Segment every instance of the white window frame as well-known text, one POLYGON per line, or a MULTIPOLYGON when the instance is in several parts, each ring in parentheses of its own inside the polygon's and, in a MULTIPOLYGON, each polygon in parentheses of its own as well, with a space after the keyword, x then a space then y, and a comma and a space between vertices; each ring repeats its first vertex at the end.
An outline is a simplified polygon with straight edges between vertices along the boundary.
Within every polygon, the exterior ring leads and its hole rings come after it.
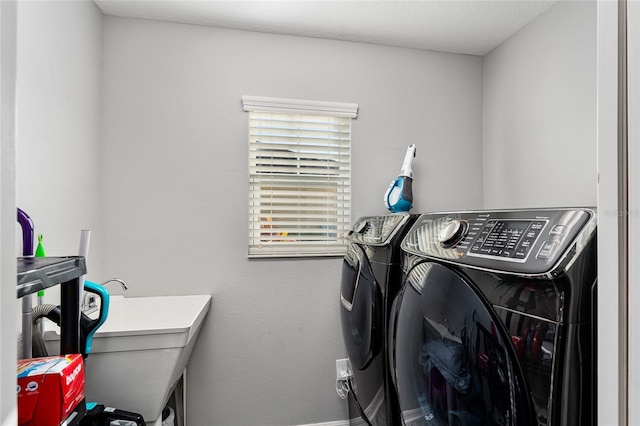
POLYGON ((253 257, 344 256, 351 219, 351 120, 357 117, 358 104, 250 96, 242 96, 243 110, 249 113, 248 141, 249 145, 249 239, 248 256, 253 257))

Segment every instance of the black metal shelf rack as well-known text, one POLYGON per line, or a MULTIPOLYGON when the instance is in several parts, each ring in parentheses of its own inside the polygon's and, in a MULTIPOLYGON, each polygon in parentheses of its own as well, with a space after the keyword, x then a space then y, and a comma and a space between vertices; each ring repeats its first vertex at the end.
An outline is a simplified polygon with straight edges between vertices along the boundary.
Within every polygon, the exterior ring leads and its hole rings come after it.
MULTIPOLYGON (((79 302, 80 292, 80 277, 86 274, 86 259, 80 255, 72 257, 18 257, 17 262, 17 297, 21 298, 51 287, 60 285, 61 314, 60 331, 61 335, 60 342, 60 354, 80 353, 80 306, 79 302)), ((66 419, 62 424, 66 426, 78 425, 86 413, 85 401, 83 400, 66 419)))

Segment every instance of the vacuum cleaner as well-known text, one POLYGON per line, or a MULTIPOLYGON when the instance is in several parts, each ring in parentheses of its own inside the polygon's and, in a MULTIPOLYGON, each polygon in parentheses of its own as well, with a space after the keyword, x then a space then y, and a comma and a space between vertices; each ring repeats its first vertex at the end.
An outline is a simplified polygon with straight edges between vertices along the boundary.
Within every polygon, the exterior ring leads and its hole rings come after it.
MULTIPOLYGON (((94 334, 97 330, 107 319, 110 298, 107 290, 99 284, 85 280, 84 285, 85 292, 94 293, 100 300, 100 308, 97 318, 93 319, 81 312, 80 327, 80 347, 83 360, 87 358, 91 351, 94 334)), ((117 409, 93 402, 86 402, 86 413, 79 426, 107 426, 111 425, 126 426, 146 426, 143 417, 139 414, 117 409)), ((37 322, 42 318, 46 318, 60 326, 61 316, 61 309, 59 305, 43 304, 33 308, 33 350, 34 356, 48 356, 43 337, 38 331, 37 322)))
POLYGON ((394 213, 403 212, 407 212, 411 209, 413 200, 412 189, 413 174, 412 167, 412 162, 416 152, 416 148, 414 144, 408 146, 399 176, 391 183, 385 194, 384 201, 387 208, 394 213))

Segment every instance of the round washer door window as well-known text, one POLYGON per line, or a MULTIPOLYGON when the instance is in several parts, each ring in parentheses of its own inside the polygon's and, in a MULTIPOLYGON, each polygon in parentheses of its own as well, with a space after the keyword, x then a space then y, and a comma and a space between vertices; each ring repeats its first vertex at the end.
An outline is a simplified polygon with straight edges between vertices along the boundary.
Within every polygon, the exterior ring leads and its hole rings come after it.
POLYGON ((535 421, 522 373, 517 363, 513 346, 497 316, 473 288, 461 275, 440 264, 424 262, 412 269, 397 300, 392 341, 393 372, 403 418, 406 425, 426 425, 433 426, 456 425, 474 426, 487 425, 534 425, 535 421))

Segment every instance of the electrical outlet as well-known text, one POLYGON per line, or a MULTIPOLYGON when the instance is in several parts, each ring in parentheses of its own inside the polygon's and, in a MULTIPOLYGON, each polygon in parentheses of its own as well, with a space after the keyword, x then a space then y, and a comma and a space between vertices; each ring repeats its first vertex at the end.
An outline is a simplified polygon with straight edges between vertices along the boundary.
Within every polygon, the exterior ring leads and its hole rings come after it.
POLYGON ((346 380, 352 376, 351 367, 350 363, 348 358, 346 359, 340 359, 336 360, 336 370, 337 380, 346 380))

